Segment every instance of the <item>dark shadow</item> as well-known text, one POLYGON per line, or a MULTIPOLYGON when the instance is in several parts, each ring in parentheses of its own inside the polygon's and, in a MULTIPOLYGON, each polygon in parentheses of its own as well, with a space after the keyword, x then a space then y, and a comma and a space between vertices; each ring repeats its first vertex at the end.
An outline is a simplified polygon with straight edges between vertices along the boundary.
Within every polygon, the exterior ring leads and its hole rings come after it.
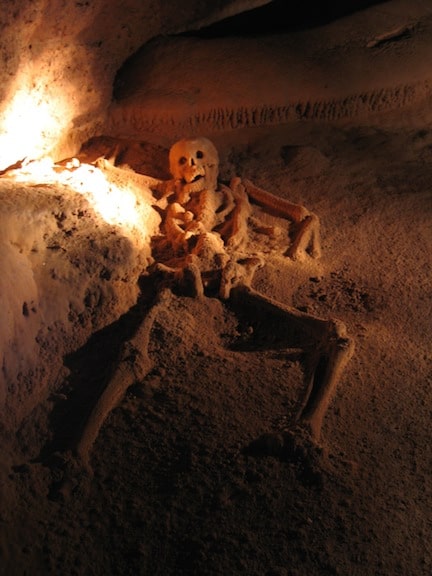
POLYGON ((324 0, 320 2, 314 2, 306 0, 297 0, 289 2, 285 0, 274 0, 265 5, 236 15, 217 22, 205 28, 186 32, 183 36, 192 36, 204 38, 212 38, 234 36, 246 37, 284 33, 305 30, 328 24, 336 20, 350 15, 375 5, 385 3, 390 0, 353 0, 349 2, 345 0, 324 0))
POLYGON ((280 312, 272 312, 258 306, 246 298, 232 297, 224 303, 235 315, 239 322, 238 327, 238 337, 226 345, 230 350, 241 351, 280 350, 293 350, 293 355, 303 357, 304 351, 313 350, 316 345, 316 340, 309 335, 301 324, 282 316, 280 312))
POLYGON ((134 335, 157 297, 158 288, 150 277, 141 277, 140 282, 140 295, 136 304, 115 322, 93 334, 83 347, 64 358, 64 364, 70 370, 70 374, 64 384, 56 393, 59 399, 51 412, 49 425, 52 433, 51 438, 43 447, 37 460, 47 463, 56 452, 63 452, 73 449, 81 435, 90 414, 106 386, 111 379, 116 368, 125 342, 129 341, 134 335))
MULTIPOLYGON (((289 3, 284 0, 275 0, 265 5, 219 21, 204 28, 188 30, 177 36, 192 37, 206 39, 236 37, 257 37, 291 33, 310 29, 327 24, 375 5, 388 2, 391 0, 353 0, 349 2, 342 0, 328 0, 318 3, 306 0, 302 1, 298 0, 289 3)), ((127 58, 116 74, 113 84, 113 101, 119 101, 131 95, 131 88, 134 84, 133 71, 138 61, 143 78, 146 74, 145 66, 152 68, 152 62, 146 63, 142 56, 146 52, 151 49, 152 44, 157 45, 163 36, 155 36, 127 58)))

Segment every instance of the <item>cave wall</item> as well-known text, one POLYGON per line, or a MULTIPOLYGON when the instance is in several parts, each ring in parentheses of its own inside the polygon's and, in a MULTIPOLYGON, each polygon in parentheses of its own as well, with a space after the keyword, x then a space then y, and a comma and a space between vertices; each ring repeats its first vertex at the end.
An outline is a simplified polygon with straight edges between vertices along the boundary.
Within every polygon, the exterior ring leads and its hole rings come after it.
MULTIPOLYGON (((145 216, 133 234, 111 224, 104 223, 79 193, 62 189, 40 180, 20 184, 7 177, 0 182, 0 294, 2 306, 0 313, 0 429, 14 429, 63 374, 62 358, 84 344, 92 333, 114 323, 135 304, 139 292, 138 279, 150 262, 150 239, 159 222, 145 216)), ((190 28, 198 28, 247 8, 263 4, 263 0, 220 0, 216 2, 141 0, 106 1, 98 0, 9 0, 1 7, 0 28, 0 172, 25 157, 31 160, 49 155, 56 161, 74 154, 89 137, 102 133, 113 94, 114 78, 125 60, 153 37, 179 33, 190 28)), ((142 201, 143 188, 138 185, 137 215, 150 206, 150 200, 142 201)), ((132 185, 128 178, 127 188, 130 193, 132 185)))
MULTIPOLYGON (((57 160, 75 153, 89 137, 101 134, 127 138, 145 139, 145 132, 171 142, 176 129, 180 138, 184 133, 235 130, 299 121, 341 121, 367 117, 368 122, 382 123, 385 111, 404 110, 403 119, 408 118, 407 111, 422 107, 421 127, 431 126, 431 96, 432 12, 422 1, 390 0, 377 10, 328 26, 315 37, 315 30, 300 31, 294 36, 262 39, 230 38, 207 40, 175 35, 184 31, 199 29, 237 13, 270 3, 263 0, 220 0, 216 2, 141 0, 114 2, 75 0, 9 0, 2 8, 0 24, 0 171, 20 159, 51 155, 57 160), (113 102, 114 81, 123 70, 124 92, 113 102), (407 27, 408 6, 410 18, 422 24, 407 27)), ((149 243, 137 247, 123 240, 117 250, 112 249, 112 230, 107 228, 100 242, 93 228, 95 220, 89 216, 86 228, 79 198, 65 208, 57 206, 61 199, 50 188, 41 195, 49 200, 43 208, 33 206, 36 188, 14 190, 6 181, 0 188, 0 259, 1 263, 0 294, 3 306, 0 315, 0 413, 5 406, 11 427, 34 406, 55 379, 64 353, 78 349, 94 331, 114 322, 135 303, 138 293, 138 279, 148 263, 145 259, 149 243), (83 241, 69 259, 73 246, 72 231, 78 239, 88 237, 95 247, 92 253, 83 241), (39 364, 41 350, 53 355, 43 364, 51 368, 42 374, 39 364), (60 344, 55 348, 50 334, 58 330, 60 344), (66 231, 67 236, 59 244, 55 235, 66 231), (91 268, 79 269, 88 256, 91 268), (69 227, 63 222, 66 216, 72 220, 69 227), (73 300, 66 299, 65 292, 73 293, 73 300), (58 269, 64 256, 62 275, 58 269)))
POLYGON ((162 0, 61 0, 54 2, 47 0, 11 0, 3 4, 0 24, 0 170, 24 157, 33 158, 48 154, 58 157, 64 157, 72 153, 91 135, 97 133, 103 124, 107 107, 112 97, 112 87, 116 72, 124 61, 151 38, 161 35, 178 33, 191 28, 198 28, 250 8, 265 4, 269 0, 219 0, 215 2, 162 0))

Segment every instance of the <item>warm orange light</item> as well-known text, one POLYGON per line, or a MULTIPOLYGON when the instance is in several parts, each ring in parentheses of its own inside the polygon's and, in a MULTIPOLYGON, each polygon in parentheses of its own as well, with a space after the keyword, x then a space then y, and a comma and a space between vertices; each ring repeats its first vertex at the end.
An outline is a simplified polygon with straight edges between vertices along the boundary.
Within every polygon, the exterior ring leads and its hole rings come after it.
POLYGON ((85 196, 99 216, 107 223, 121 227, 123 231, 138 242, 147 241, 149 232, 155 221, 155 212, 151 206, 151 190, 135 189, 132 183, 128 183, 127 171, 122 181, 114 183, 109 180, 104 171, 93 165, 80 163, 77 159, 72 160, 66 168, 56 166, 50 158, 44 158, 29 162, 19 169, 7 173, 7 177, 12 178, 16 181, 25 182, 31 184, 57 184, 62 185, 85 196))
POLYGON ((71 172, 66 170, 61 173, 61 180, 70 187, 84 195, 91 203, 94 208, 107 223, 120 226, 131 229, 138 225, 140 219, 137 207, 137 199, 134 193, 126 186, 120 187, 111 183, 100 169, 88 164, 83 164, 71 172))
POLYGON ((18 160, 26 157, 37 158, 47 153, 48 149, 53 149, 67 128, 70 122, 67 105, 63 102, 60 96, 56 97, 55 101, 46 101, 36 89, 32 91, 21 89, 12 94, 11 98, 1 115, 0 150, 0 169, 5 168, 18 160))

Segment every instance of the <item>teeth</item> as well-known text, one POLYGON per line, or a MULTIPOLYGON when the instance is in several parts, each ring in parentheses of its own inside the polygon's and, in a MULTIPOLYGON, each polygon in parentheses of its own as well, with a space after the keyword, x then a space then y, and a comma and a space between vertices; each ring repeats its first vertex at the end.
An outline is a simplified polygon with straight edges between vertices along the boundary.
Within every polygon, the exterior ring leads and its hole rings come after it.
POLYGON ((183 180, 184 183, 189 184, 195 182, 200 179, 204 177, 203 176, 199 174, 192 176, 191 177, 187 176, 184 177, 183 180))
POLYGON ((183 189, 188 192, 193 193, 202 191, 205 187, 205 180, 203 177, 200 177, 196 178, 192 181, 188 183, 189 182, 184 182, 183 185, 183 189))
POLYGON ((182 184, 185 185, 189 185, 197 182, 203 179, 204 177, 201 175, 197 175, 190 179, 186 178, 183 178, 182 180, 182 184))

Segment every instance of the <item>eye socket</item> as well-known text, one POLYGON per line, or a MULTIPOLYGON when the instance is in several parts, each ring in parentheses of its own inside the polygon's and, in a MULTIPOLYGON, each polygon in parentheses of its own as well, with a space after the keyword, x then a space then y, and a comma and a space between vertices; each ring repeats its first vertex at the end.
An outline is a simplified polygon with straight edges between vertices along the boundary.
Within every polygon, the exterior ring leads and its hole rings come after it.
POLYGON ((179 163, 180 165, 184 165, 187 161, 186 157, 183 156, 179 158, 179 163))
POLYGON ((198 159, 202 159, 204 156, 204 152, 203 152, 200 150, 198 150, 196 154, 196 156, 198 159))

